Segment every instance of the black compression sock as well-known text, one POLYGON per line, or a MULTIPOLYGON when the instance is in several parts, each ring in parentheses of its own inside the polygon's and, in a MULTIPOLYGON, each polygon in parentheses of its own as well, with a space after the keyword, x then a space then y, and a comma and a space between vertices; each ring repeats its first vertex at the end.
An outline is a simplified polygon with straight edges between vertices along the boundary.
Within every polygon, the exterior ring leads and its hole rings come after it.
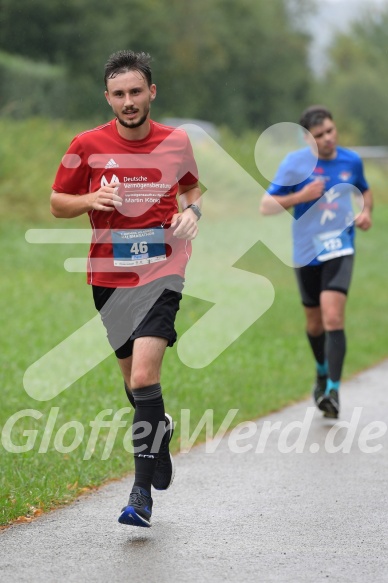
POLYGON ((326 335, 324 331, 323 333, 318 336, 313 336, 307 333, 307 337, 309 342, 316 361, 320 365, 324 365, 325 361, 325 345, 326 335))
POLYGON ((342 371, 343 364, 346 352, 346 339, 344 330, 336 330, 327 332, 327 351, 329 374, 330 381, 336 382, 340 380, 342 371))
POLYGON ((139 486, 150 492, 154 472, 157 460, 158 451, 154 451, 152 447, 156 436, 160 431, 160 427, 165 427, 165 413, 161 387, 159 383, 142 388, 133 390, 132 395, 136 404, 132 432, 134 450, 135 470, 135 480, 134 485, 139 486))

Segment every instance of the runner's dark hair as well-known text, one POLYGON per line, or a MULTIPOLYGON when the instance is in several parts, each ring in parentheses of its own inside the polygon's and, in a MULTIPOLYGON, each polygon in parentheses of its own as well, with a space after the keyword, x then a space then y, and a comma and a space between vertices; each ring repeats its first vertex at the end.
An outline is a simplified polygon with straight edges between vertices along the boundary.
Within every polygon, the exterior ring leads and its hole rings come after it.
POLYGON ((299 124, 303 127, 308 130, 313 127, 322 124, 325 119, 333 120, 333 117, 331 113, 326 107, 319 105, 313 105, 304 110, 300 117, 299 124))
POLYGON ((108 79, 112 79, 118 75, 133 70, 137 70, 143 74, 149 87, 152 83, 152 74, 150 66, 151 56, 147 53, 142 52, 136 53, 130 50, 122 50, 112 54, 105 65, 104 72, 104 81, 106 88, 108 79))

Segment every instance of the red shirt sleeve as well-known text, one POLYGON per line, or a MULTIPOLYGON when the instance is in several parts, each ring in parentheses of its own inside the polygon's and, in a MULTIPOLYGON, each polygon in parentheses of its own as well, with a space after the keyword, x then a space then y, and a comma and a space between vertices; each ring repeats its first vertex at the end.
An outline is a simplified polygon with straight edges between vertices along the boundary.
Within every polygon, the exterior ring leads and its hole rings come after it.
POLYGON ((52 187, 56 192, 60 192, 68 194, 85 194, 90 192, 90 167, 80 139, 76 136, 71 143, 66 153, 63 157, 59 167, 52 187))

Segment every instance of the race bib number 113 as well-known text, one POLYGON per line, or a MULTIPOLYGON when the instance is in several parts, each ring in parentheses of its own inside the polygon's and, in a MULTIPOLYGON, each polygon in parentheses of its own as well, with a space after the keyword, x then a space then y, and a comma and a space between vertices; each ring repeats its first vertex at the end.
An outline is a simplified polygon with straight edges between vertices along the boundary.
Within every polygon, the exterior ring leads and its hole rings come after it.
POLYGON ((318 253, 317 259, 322 262, 338 257, 354 254, 354 249, 349 231, 334 231, 320 234, 314 238, 315 247, 318 253))

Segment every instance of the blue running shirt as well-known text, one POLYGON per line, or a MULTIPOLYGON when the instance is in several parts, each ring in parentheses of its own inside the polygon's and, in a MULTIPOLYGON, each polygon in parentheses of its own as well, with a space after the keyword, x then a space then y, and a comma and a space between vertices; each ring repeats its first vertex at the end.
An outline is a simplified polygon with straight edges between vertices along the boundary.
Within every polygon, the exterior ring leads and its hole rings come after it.
POLYGON ((268 189, 268 194, 280 196, 300 191, 305 185, 317 179, 322 179, 325 183, 324 193, 318 200, 297 204, 294 208, 293 238, 294 248, 294 266, 315 265, 330 259, 354 253, 354 215, 352 201, 352 194, 363 194, 369 187, 364 175, 362 159, 355 152, 338 146, 336 159, 325 160, 319 158, 312 174, 306 179, 298 183, 300 176, 306 176, 308 172, 303 173, 303 168, 312 168, 315 157, 309 147, 291 153, 282 161, 272 182, 268 189))

